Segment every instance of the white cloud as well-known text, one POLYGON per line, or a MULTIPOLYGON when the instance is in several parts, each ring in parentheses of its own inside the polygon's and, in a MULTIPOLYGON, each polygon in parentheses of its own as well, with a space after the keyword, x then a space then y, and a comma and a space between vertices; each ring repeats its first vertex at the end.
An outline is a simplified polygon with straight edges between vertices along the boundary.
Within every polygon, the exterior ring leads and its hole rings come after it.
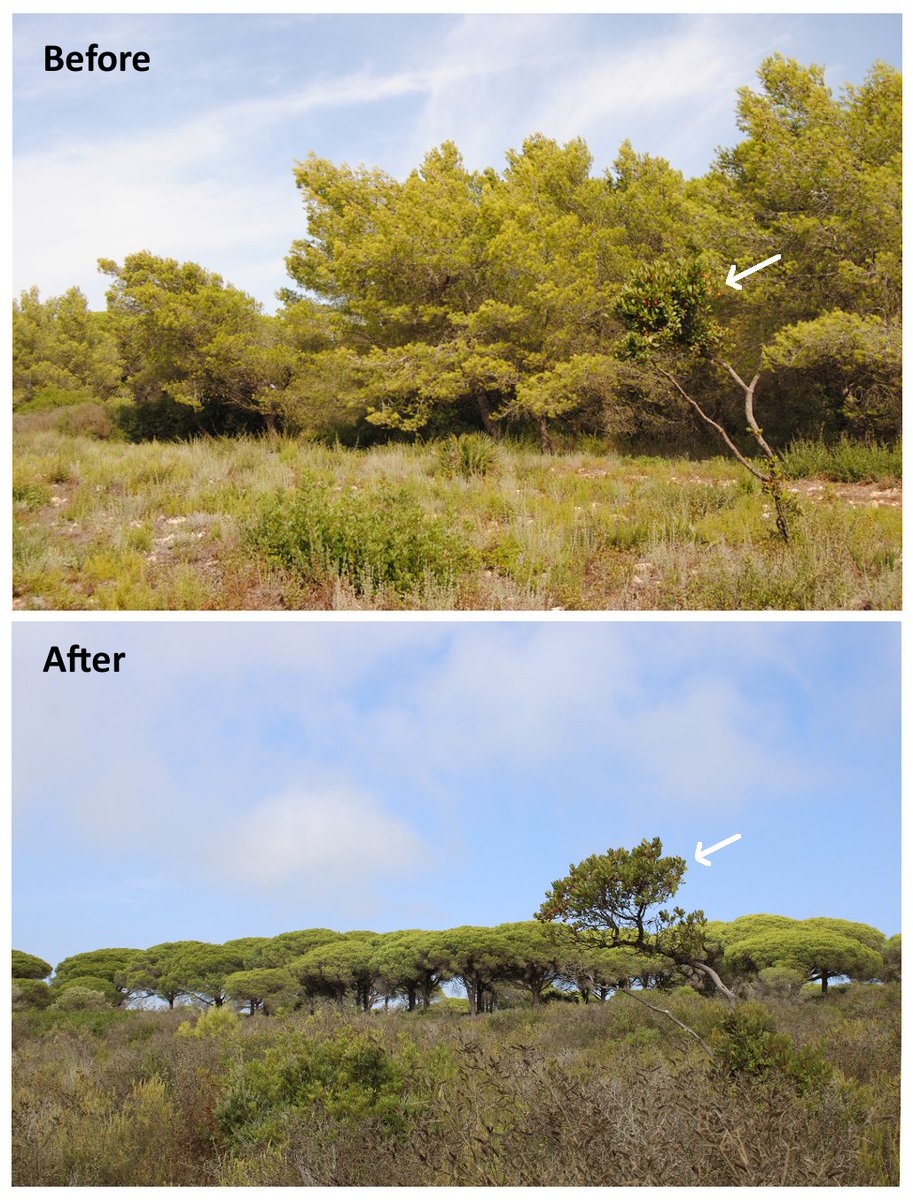
POLYGON ((679 34, 611 48, 586 46, 580 24, 555 16, 474 16, 455 20, 439 43, 417 43, 411 52, 417 64, 381 71, 360 68, 336 77, 318 78, 289 92, 223 103, 175 121, 152 115, 150 125, 126 135, 107 136, 97 127, 81 140, 55 138, 51 131, 41 147, 16 156, 14 166, 14 286, 18 290, 37 284, 45 294, 57 293, 77 282, 100 305, 105 285, 93 275, 97 256, 119 258, 138 249, 199 261, 270 304, 274 290, 285 282, 283 259, 292 240, 304 232, 303 214, 291 173, 292 162, 320 139, 324 114, 413 97, 409 113, 397 108, 397 126, 385 131, 375 158, 400 175, 412 168, 429 148, 448 138, 457 139, 470 166, 500 165, 507 145, 538 129, 560 139, 584 134, 614 148, 629 132, 630 118, 654 114, 669 153, 677 141, 707 140, 707 125, 732 104, 735 85, 746 80, 746 64, 757 62, 757 46, 739 42, 735 28, 714 18, 690 19, 679 34), (287 157, 263 148, 278 134, 287 138, 287 157), (608 139, 600 127, 614 122, 608 139))
POLYGON ((352 888, 365 889, 377 876, 400 876, 417 868, 430 857, 421 837, 406 820, 384 809, 376 800, 362 793, 340 789, 317 791, 300 789, 261 801, 231 824, 226 835, 217 840, 214 863, 231 880, 274 888, 296 879, 308 890, 343 892, 352 888))

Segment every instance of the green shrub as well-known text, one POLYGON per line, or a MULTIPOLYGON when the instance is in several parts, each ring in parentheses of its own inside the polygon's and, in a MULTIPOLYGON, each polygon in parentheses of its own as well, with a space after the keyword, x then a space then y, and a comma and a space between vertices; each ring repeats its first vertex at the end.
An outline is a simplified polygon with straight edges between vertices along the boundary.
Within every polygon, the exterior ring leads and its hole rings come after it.
POLYGON ((54 995, 51 989, 43 980, 28 978, 14 978, 11 987, 11 1007, 15 1011, 47 1008, 53 1001, 54 995))
POLYGON ((483 434, 471 433, 451 436, 437 444, 435 450, 438 463, 441 470, 446 476, 463 478, 482 477, 495 473, 500 464, 500 457, 498 447, 492 438, 483 434))
POLYGON ((801 972, 785 966, 771 966, 760 970, 758 974, 758 989, 762 995, 790 998, 797 996, 802 988, 805 978, 801 972))
POLYGON ((28 400, 16 405, 15 410, 19 413, 29 413, 59 409, 66 407, 97 403, 97 396, 89 389, 75 389, 49 385, 40 389, 28 400))
POLYGON ((78 988, 101 994, 109 1006, 117 1006, 121 1000, 120 994, 115 986, 109 979, 97 976, 87 975, 82 975, 64 979, 61 983, 54 983, 53 990, 61 996, 67 991, 78 988))
POLYGON ((213 1007, 200 1014, 196 1022, 184 1021, 179 1025, 175 1036, 181 1038, 210 1038, 231 1035, 239 1031, 241 1020, 237 1013, 229 1007, 223 1005, 213 1007))
POLYGON ((14 504, 21 505, 29 511, 37 509, 49 503, 52 495, 51 488, 42 483, 26 480, 20 481, 14 480, 12 493, 14 504))
POLYGON ((425 512, 410 487, 385 483, 365 491, 339 491, 320 481, 310 480, 292 495, 269 502, 250 532, 255 545, 285 567, 315 580, 333 573, 346 577, 359 592, 387 583, 398 595, 406 593, 426 579, 447 583, 469 562, 469 548, 459 535, 425 512))
POLYGON ((811 1044, 795 1049, 789 1036, 775 1032, 773 1016, 763 1004, 744 1002, 729 1012, 711 1038, 720 1056, 720 1069, 733 1077, 744 1076, 760 1080, 777 1076, 790 1078, 801 1092, 817 1089, 831 1077, 832 1069, 817 1047, 811 1044))
POLYGON ((55 1008, 63 1012, 80 1011, 102 1011, 110 1006, 109 1001, 103 992, 75 984, 62 989, 54 1004, 55 1008))
POLYGON ((215 1113, 222 1131, 233 1140, 269 1141, 276 1137, 292 1114, 313 1116, 315 1109, 338 1121, 355 1122, 370 1121, 389 1133, 405 1129, 411 1106, 405 1093, 408 1064, 369 1035, 343 1028, 335 1037, 323 1042, 297 1038, 291 1047, 269 1048, 265 1054, 236 1068, 215 1113))
POLYGON ((802 439, 794 441, 782 456, 783 473, 788 478, 819 478, 837 482, 871 482, 900 479, 902 474, 902 452, 900 442, 889 444, 873 441, 854 440, 844 436, 837 443, 802 439))

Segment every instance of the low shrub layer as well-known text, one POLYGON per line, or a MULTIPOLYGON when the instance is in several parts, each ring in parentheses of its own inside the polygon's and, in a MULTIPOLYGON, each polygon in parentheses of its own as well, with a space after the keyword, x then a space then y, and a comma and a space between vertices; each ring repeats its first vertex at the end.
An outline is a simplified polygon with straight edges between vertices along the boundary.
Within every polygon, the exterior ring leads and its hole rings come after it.
POLYGON ((446 1185, 578 1186, 897 1185, 901 1001, 898 986, 855 985, 822 1000, 751 1002, 734 1010, 685 988, 664 994, 660 1003, 714 1046, 714 1060, 667 1018, 619 995, 604 1003, 507 1009, 474 1019, 434 1005, 428 1013, 344 1011, 332 1005, 317 1012, 211 1021, 200 1036, 189 1036, 194 1010, 111 1013, 31 1012, 14 1017, 13 1165, 15 1184, 105 1186, 423 1186, 446 1185))

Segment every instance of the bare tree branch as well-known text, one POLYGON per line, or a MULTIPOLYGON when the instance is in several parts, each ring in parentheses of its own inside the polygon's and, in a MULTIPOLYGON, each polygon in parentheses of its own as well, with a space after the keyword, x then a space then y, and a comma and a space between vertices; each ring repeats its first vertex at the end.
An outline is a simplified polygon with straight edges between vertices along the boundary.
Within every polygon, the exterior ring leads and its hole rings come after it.
POLYGON ((776 456, 764 438, 761 429, 756 422, 753 405, 755 388, 760 378, 760 371, 756 372, 750 382, 746 383, 729 363, 721 360, 712 360, 728 371, 730 375, 742 388, 745 394, 745 410, 747 423, 750 430, 767 457, 772 461, 776 461, 776 456))
POLYGON ((661 1008, 648 1003, 634 992, 624 988, 617 988, 615 994, 622 994, 636 1001, 651 1010, 665 1016, 674 1024, 694 1038, 701 1046, 712 1062, 717 1063, 717 1057, 713 1051, 697 1032, 676 1017, 667 1009, 661 1008))
POLYGON ((764 484, 770 482, 769 477, 758 470, 739 450, 723 427, 702 410, 698 403, 687 393, 673 376, 658 365, 654 364, 655 370, 672 384, 683 397, 695 410, 704 422, 715 428, 731 451, 745 468, 764 484))

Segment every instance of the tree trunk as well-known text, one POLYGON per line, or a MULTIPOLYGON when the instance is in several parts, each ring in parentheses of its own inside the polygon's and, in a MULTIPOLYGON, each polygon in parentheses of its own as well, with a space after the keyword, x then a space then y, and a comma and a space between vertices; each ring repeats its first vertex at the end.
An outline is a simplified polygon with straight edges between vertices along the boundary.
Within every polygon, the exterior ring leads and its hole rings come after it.
POLYGON ((548 420, 544 415, 539 418, 539 426, 541 449, 543 454, 549 455, 553 453, 554 448, 549 425, 548 420))
POLYGON ((477 1012, 476 999, 476 988, 474 982, 466 979, 465 984, 469 1005, 470 1015, 475 1016, 477 1012))
POLYGON ((738 998, 722 981, 717 972, 706 964, 697 962, 691 962, 686 964, 708 977, 713 983, 716 989, 732 1004, 738 1003, 738 998))
POLYGON ((483 427, 486 433, 497 440, 500 436, 500 428, 491 416, 491 410, 487 395, 483 389, 480 389, 475 392, 475 396, 483 427))
POLYGON ((277 432, 276 413, 272 410, 267 408, 263 413, 266 429, 268 434, 273 435, 277 432))
POLYGON ((821 991, 822 995, 826 995, 828 992, 828 975, 823 973, 821 976, 821 991))
POLYGON ((530 983, 530 986, 533 1006, 539 1006, 542 1004, 541 995, 543 987, 542 981, 530 983))

